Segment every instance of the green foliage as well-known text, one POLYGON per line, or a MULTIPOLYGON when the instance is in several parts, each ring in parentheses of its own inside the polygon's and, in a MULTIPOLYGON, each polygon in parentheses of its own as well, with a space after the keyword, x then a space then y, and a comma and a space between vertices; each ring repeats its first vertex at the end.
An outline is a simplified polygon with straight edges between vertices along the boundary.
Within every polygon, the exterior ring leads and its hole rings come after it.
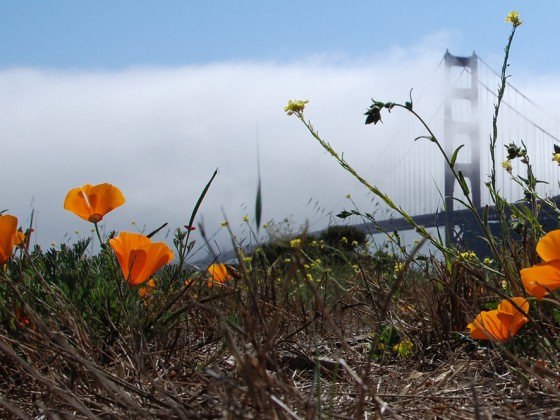
POLYGON ((394 326, 390 324, 382 324, 376 333, 371 333, 370 336, 371 343, 370 344, 370 357, 378 360, 386 357, 391 354, 391 348, 398 343, 400 339, 398 334, 394 326))
POLYGON ((320 234, 319 239, 323 240, 328 247, 348 252, 355 251, 359 248, 365 248, 367 240, 366 234, 362 231, 353 226, 343 225, 339 225, 337 226, 330 226, 320 234))

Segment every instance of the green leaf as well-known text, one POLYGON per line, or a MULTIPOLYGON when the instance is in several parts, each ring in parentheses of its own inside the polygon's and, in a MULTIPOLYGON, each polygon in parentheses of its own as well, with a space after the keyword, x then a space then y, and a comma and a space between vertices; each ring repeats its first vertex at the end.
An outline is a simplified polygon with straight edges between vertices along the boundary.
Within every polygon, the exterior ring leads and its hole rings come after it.
POLYGON ((470 191, 467 184, 462 171, 459 170, 458 173, 458 180, 462 190, 466 197, 467 196, 470 194, 470 191))
POLYGON ((376 124, 381 121, 381 119, 380 108, 376 106, 372 106, 364 115, 368 116, 367 117, 365 123, 366 125, 371 123, 376 124))
POLYGON ((204 198, 210 187, 210 186, 217 175, 218 174, 218 170, 216 169, 211 177, 209 181, 204 188, 198 199, 192 212, 188 223, 188 226, 192 226, 197 213, 204 198))
POLYGON ((360 215, 360 213, 358 211, 354 210, 350 211, 344 210, 335 216, 342 219, 344 219, 353 215, 360 215))
POLYGON ((432 136, 419 136, 415 138, 414 141, 421 140, 419 139, 424 139, 428 140, 432 142, 435 142, 435 138, 432 136))
POLYGON ((261 183, 260 174, 259 176, 258 185, 257 189, 255 207, 255 219, 257 234, 258 232, 261 224, 262 208, 262 198, 261 187, 261 183))
POLYGON ((148 238, 152 238, 155 235, 161 230, 166 227, 168 223, 166 222, 159 227, 151 232, 147 235, 148 238))
POLYGON ((460 149, 464 147, 464 145, 460 145, 453 153, 453 154, 450 161, 450 167, 453 168, 455 164, 456 160, 458 156, 458 151, 459 153, 460 149))

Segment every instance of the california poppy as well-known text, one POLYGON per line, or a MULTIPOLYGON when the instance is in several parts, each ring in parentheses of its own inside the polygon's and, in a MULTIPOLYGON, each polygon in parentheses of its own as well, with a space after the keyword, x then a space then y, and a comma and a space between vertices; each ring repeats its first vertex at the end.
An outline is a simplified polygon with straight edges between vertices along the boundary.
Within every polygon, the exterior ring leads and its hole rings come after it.
POLYGON ((106 183, 95 185, 87 184, 82 187, 71 189, 66 196, 64 203, 64 208, 85 220, 94 223, 98 223, 108 213, 114 209, 124 204, 125 199, 121 191, 116 186, 106 183))
POLYGON ((141 298, 144 299, 148 298, 148 297, 153 291, 156 287, 156 282, 154 278, 152 278, 146 282, 145 285, 138 289, 138 293, 141 298))
POLYGON ((16 308, 15 312, 16 318, 18 322, 21 327, 26 327, 30 325, 30 321, 28 317, 25 315, 23 310, 19 308, 16 308))
POLYGON ((476 339, 482 339, 496 341, 505 341, 514 336, 524 324, 528 322, 526 315, 529 310, 529 303, 524 297, 515 297, 511 299, 523 312, 520 312, 508 299, 501 302, 496 310, 487 311, 483 311, 478 314, 473 322, 468 324, 471 338, 476 339))
MULTIPOLYGON (((17 246, 23 246, 25 242, 26 237, 25 233, 19 230, 15 233, 14 245, 17 246)), ((28 232, 32 232, 32 229, 28 231, 28 232)))
POLYGON ((208 272, 212 275, 208 281, 208 287, 213 287, 213 283, 224 283, 229 280, 233 279, 233 276, 229 273, 228 269, 225 264, 213 264, 208 267, 208 272))
POLYGON ((153 242, 146 236, 137 233, 121 232, 117 237, 109 240, 109 243, 115 252, 125 278, 130 285, 137 285, 142 283, 158 270, 173 259, 173 253, 169 247, 163 242, 153 242))
POLYGON ((12 255, 15 244, 16 246, 20 241, 20 237, 17 230, 17 226, 18 220, 15 216, 9 215, 0 215, 0 265, 4 264, 9 260, 12 255))
POLYGON ((542 237, 538 243, 536 248, 537 252, 544 262, 522 270, 520 272, 523 285, 526 291, 533 296, 540 300, 548 293, 560 287, 560 230, 554 230, 542 237))

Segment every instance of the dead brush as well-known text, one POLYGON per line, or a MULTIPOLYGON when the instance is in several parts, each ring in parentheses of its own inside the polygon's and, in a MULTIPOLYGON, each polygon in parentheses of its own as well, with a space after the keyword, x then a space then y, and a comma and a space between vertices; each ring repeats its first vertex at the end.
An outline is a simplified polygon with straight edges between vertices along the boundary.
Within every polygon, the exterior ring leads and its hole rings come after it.
POLYGON ((447 403, 446 413, 455 413, 447 394, 460 401, 471 384, 462 382, 460 372, 479 372, 470 396, 476 394, 478 401, 494 401, 480 384, 497 375, 510 375, 503 387, 525 382, 529 392, 551 392, 556 377, 553 370, 522 361, 518 363, 497 355, 495 349, 467 351, 470 345, 458 338, 474 301, 481 305, 488 299, 475 272, 465 261, 447 266, 434 260, 423 266, 412 258, 399 277, 357 259, 358 268, 324 271, 322 276, 310 276, 300 249, 293 248, 288 270, 282 271, 264 261, 254 260, 248 268, 240 264, 247 261, 240 252, 239 278, 208 289, 205 279, 195 282, 169 282, 163 277, 147 305, 133 294, 116 306, 111 303, 114 290, 103 297, 104 305, 92 306, 84 318, 84 302, 77 294, 41 277, 41 265, 33 262, 37 255, 14 267, 19 279, 10 278, 11 268, 0 276, 2 327, 0 335, 1 403, 2 415, 23 418, 44 414, 47 418, 216 418, 355 418, 386 415, 403 416, 412 404, 428 416, 431 404, 439 391, 453 390, 436 398, 447 403), (485 366, 490 359, 496 369, 485 366), (416 393, 408 393, 412 385, 416 393), (403 346, 409 341, 414 347, 403 346))

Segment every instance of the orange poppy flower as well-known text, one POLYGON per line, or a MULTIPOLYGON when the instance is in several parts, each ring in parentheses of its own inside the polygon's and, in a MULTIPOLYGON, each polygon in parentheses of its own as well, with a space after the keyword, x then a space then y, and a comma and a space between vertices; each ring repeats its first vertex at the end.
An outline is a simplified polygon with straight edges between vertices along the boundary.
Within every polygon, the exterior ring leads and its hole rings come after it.
POLYGON ((15 232, 15 241, 14 239, 15 244, 13 245, 18 246, 23 246, 26 238, 25 233, 19 230, 15 232))
POLYGON ((18 322, 21 327, 26 327, 30 325, 30 321, 29 319, 20 308, 16 308, 15 314, 18 322))
POLYGON ((483 311, 478 314, 473 322, 468 324, 471 338, 476 339, 482 339, 494 341, 505 341, 514 336, 524 324, 528 322, 528 318, 524 315, 529 312, 529 303, 524 297, 515 297, 511 299, 524 313, 520 312, 510 301, 506 300, 502 301, 496 310, 487 311, 483 311))
POLYGON ((20 242, 18 233, 17 228, 18 219, 14 216, 8 215, 0 215, 0 265, 6 263, 11 257, 13 252, 14 246, 20 242))
POLYGON ((529 268, 522 269, 520 272, 523 285, 526 291, 533 296, 540 300, 548 293, 560 287, 560 230, 554 230, 542 237, 538 243, 536 248, 537 252, 544 262, 529 268))
POLYGON ((64 203, 64 208, 85 220, 94 223, 98 223, 107 213, 120 206, 126 201, 121 191, 116 187, 108 183, 104 183, 93 186, 89 184, 84 185, 83 187, 71 189, 66 196, 64 203))
POLYGON ((156 287, 156 282, 154 278, 152 278, 146 282, 145 285, 139 288, 138 291, 139 296, 143 299, 146 299, 152 292, 156 287))
POLYGON ((234 278, 229 272, 225 264, 213 264, 208 267, 208 271, 211 275, 208 281, 208 287, 212 288, 214 283, 218 283, 222 284, 234 278))
POLYGON ((153 242, 146 236, 136 233, 121 232, 117 237, 109 240, 109 243, 115 252, 125 278, 130 285, 137 285, 142 283, 148 279, 154 273, 173 259, 173 253, 169 247, 163 242, 153 242))

